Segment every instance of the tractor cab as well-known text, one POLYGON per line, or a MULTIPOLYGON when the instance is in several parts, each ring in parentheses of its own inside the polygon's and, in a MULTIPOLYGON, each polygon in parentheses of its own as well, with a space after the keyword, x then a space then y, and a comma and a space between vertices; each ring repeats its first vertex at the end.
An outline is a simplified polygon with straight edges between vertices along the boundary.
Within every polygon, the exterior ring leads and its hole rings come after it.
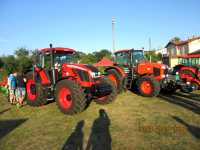
POLYGON ((128 50, 120 50, 116 52, 115 53, 115 60, 116 64, 124 66, 134 66, 139 63, 143 62, 145 60, 144 55, 144 51, 142 50, 138 50, 130 49, 128 50))
POLYGON ((40 50, 38 55, 37 56, 35 65, 36 65, 43 68, 49 68, 49 69, 56 66, 57 64, 61 64, 60 65, 65 63, 70 64, 72 64, 74 60, 74 56, 75 50, 67 48, 45 48, 40 50))
POLYGON ((54 47, 56 48, 49 47, 51 48, 46 48, 39 50, 37 55, 36 57, 34 70, 38 73, 37 74, 36 78, 41 80, 42 84, 45 85, 51 85, 56 83, 56 79, 57 80, 62 76, 60 71, 63 64, 72 64, 73 62, 73 56, 75 52, 75 50, 68 48, 54 47))

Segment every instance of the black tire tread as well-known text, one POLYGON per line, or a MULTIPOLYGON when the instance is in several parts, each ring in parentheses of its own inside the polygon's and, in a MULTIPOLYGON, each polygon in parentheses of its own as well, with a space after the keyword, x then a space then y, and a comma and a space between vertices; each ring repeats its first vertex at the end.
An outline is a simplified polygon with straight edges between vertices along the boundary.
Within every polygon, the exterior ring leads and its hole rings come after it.
POLYGON ((112 102, 116 99, 117 95, 117 91, 116 87, 112 81, 108 78, 106 77, 102 77, 101 79, 101 83, 102 82, 106 84, 108 84, 112 86, 112 93, 109 95, 108 95, 106 100, 99 100, 98 98, 93 100, 98 104, 104 105, 108 104, 112 102))
POLYGON ((80 85, 74 81, 73 80, 69 80, 65 79, 66 80, 63 80, 57 83, 55 92, 56 102, 57 105, 61 112, 63 112, 65 114, 71 115, 81 112, 85 109, 87 100, 86 95, 84 92, 84 91, 80 85), (64 88, 64 86, 70 89, 71 94, 73 101, 72 107, 71 108, 67 110, 65 109, 61 106, 60 107, 58 96, 59 91, 63 86, 64 88))
POLYGON ((116 77, 118 85, 117 90, 118 93, 121 93, 123 90, 123 78, 119 72, 117 71, 115 70, 117 69, 110 69, 106 72, 109 74, 112 74, 116 77))

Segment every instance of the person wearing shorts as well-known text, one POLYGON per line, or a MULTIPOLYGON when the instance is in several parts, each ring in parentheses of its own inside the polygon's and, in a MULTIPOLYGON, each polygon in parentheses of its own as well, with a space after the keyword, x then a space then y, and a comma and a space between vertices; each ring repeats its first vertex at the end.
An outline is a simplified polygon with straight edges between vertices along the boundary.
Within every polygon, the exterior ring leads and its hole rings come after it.
POLYGON ((16 90, 16 73, 12 74, 10 74, 8 78, 8 82, 9 96, 9 100, 11 104, 14 104, 16 100, 15 94, 16 90))
POLYGON ((17 105, 22 106, 23 104, 24 99, 26 94, 26 87, 25 89, 26 85, 25 84, 26 80, 22 74, 18 74, 16 78, 17 84, 16 94, 16 98, 18 103, 17 105))

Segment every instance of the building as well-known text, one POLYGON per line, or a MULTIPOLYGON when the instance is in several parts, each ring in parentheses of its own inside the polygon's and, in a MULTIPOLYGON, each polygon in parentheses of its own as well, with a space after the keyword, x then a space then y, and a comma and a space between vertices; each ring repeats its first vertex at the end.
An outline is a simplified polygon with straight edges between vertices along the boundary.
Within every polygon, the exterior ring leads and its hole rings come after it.
POLYGON ((159 54, 159 53, 163 55, 166 55, 167 53, 167 48, 161 48, 156 50, 155 49, 155 54, 159 54))
POLYGON ((188 54, 195 53, 199 52, 200 54, 200 36, 196 37, 194 37, 187 39, 189 40, 181 41, 171 41, 164 47, 167 49, 167 53, 169 58, 169 66, 172 67, 173 67, 178 64, 178 56, 182 56, 188 54))

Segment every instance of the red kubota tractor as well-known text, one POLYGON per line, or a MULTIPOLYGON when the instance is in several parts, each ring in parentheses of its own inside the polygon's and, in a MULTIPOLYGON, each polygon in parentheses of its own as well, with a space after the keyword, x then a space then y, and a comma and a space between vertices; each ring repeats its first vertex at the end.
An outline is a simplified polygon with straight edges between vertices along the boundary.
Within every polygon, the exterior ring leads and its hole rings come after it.
POLYGON ((171 77, 169 78, 168 69, 166 65, 158 63, 153 63, 145 60, 144 54, 144 50, 139 50, 130 49, 126 50, 120 50, 115 52, 115 62, 113 66, 111 66, 107 67, 105 71, 107 74, 108 78, 110 78, 115 84, 117 88, 118 92, 120 92, 124 89, 132 89, 134 88, 143 96, 151 97, 156 96, 160 93, 160 90, 167 93, 176 91, 178 89, 191 89, 190 86, 189 86, 184 83, 175 80, 175 76, 171 77))
POLYGON ((27 94, 27 103, 32 106, 38 106, 43 105, 49 100, 55 99, 59 109, 66 114, 74 114, 83 111, 86 106, 91 99, 92 99, 99 104, 107 104, 111 102, 116 98, 117 92, 113 82, 106 77, 100 75, 98 69, 93 66, 84 64, 73 64, 73 57, 75 50, 67 48, 52 48, 52 44, 49 48, 44 48, 38 52, 36 62, 31 72, 27 73, 27 82, 26 86, 27 94))
POLYGON ((198 90, 200 87, 200 55, 198 54, 188 54, 190 55, 181 56, 178 58, 178 62, 179 64, 174 67, 173 70, 174 75, 177 71, 178 72, 180 77, 183 82, 190 82, 193 88, 193 90, 198 90))

